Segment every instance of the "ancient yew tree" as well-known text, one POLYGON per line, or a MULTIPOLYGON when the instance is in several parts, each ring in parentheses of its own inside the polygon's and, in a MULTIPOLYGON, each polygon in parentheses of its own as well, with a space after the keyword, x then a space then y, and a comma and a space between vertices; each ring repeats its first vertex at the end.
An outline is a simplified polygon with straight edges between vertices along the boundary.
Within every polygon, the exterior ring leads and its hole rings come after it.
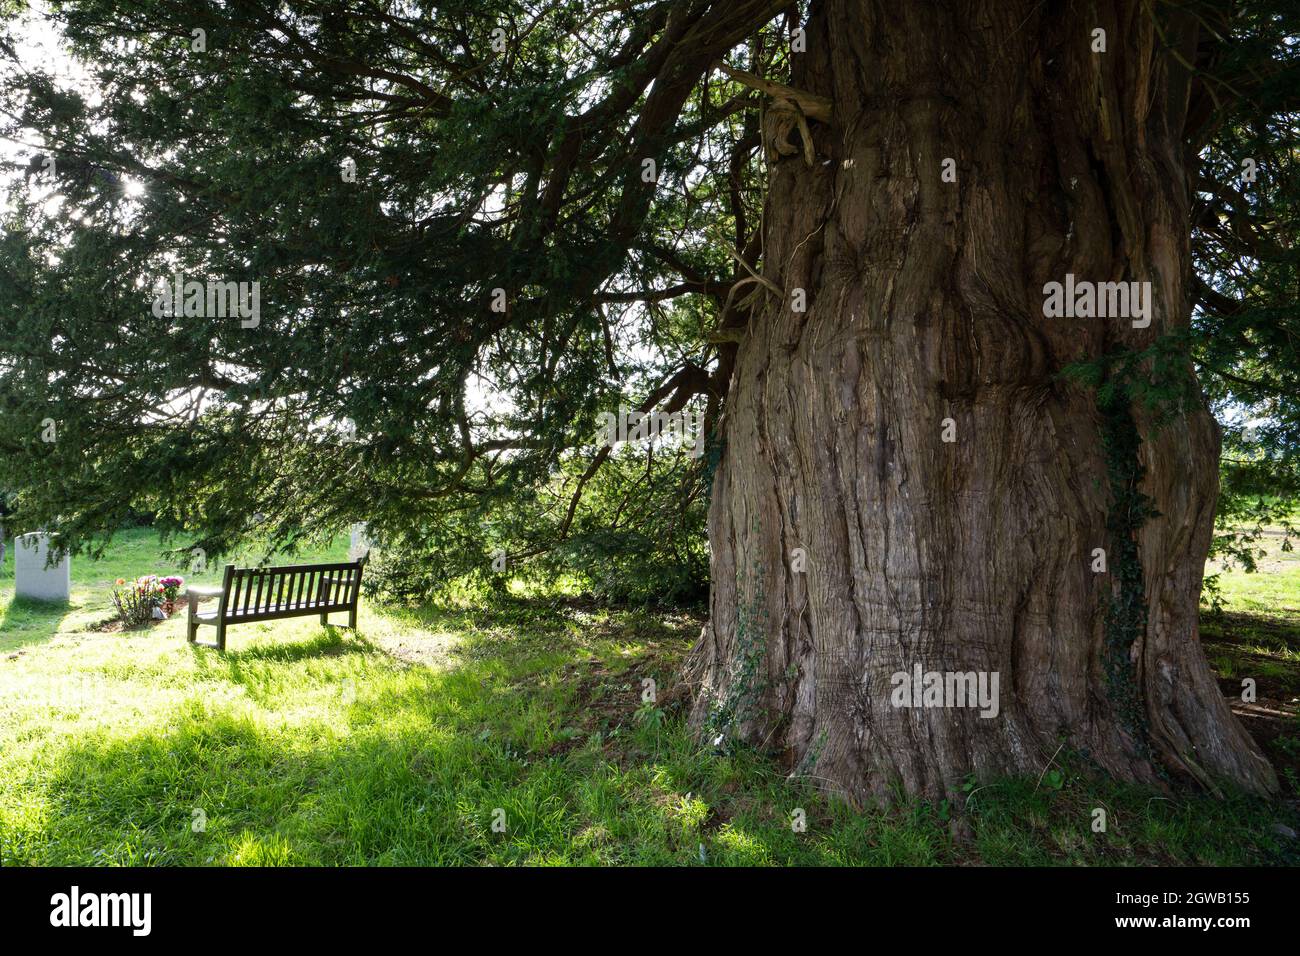
POLYGON ((1295 320, 1275 307, 1292 281, 1297 18, 1283 3, 970 2, 423 2, 133 2, 89 0, 52 6, 77 69, 62 79, 26 55, 14 29, 3 44, 3 132, 25 150, 12 164, 0 267, 0 385, 4 486, 17 493, 13 523, 50 526, 88 548, 137 510, 216 557, 252 535, 277 545, 362 520, 392 556, 391 578, 414 592, 451 573, 583 554, 598 566, 613 533, 667 559, 707 504, 709 621, 687 667, 693 719, 709 739, 776 748, 796 771, 858 801, 891 791, 950 794, 972 774, 1040 773, 1063 747, 1120 778, 1273 790, 1274 772, 1228 710, 1199 645, 1198 606, 1218 500, 1221 434, 1206 398, 1268 407, 1275 450, 1255 462, 1281 482, 1294 448, 1295 320), (617 452, 601 443, 598 421, 621 406, 664 415, 699 409, 703 451, 617 452), (898 674, 995 675, 998 707, 898 705, 898 674), (185 283, 258 283, 257 315, 186 304, 185 283), (159 283, 179 287, 168 308, 154 308, 159 283))

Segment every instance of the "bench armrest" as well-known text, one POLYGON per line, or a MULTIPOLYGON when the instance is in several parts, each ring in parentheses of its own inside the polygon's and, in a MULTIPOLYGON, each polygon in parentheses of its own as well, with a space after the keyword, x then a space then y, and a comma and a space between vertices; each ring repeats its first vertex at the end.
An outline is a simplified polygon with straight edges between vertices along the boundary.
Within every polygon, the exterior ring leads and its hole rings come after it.
POLYGON ((223 588, 219 586, 188 586, 186 592, 187 596, 191 595, 200 598, 208 598, 219 597, 223 592, 223 588))

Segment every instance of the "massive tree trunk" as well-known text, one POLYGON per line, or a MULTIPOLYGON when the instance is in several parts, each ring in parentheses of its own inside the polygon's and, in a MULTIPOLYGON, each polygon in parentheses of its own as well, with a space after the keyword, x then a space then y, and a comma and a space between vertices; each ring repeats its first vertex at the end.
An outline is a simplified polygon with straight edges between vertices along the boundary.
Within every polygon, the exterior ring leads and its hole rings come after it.
POLYGON ((695 721, 719 733, 783 751, 792 767, 857 802, 902 788, 928 797, 953 793, 969 774, 1041 773, 1062 745, 1118 777, 1155 783, 1187 775, 1211 787, 1227 780, 1259 792, 1277 788, 1273 771, 1230 712, 1206 664, 1198 633, 1198 599, 1217 493, 1218 428, 1198 396, 1162 424, 1112 376, 1113 401, 1059 373, 1069 364, 1148 347, 1189 320, 1189 180, 1192 159, 1181 139, 1188 81, 1161 44, 1189 39, 1157 32, 1149 5, 1132 2, 1049 4, 1020 0, 953 3, 828 0, 813 5, 805 52, 796 57, 794 86, 831 99, 832 122, 810 124, 817 158, 783 157, 771 167, 763 260, 765 276, 786 293, 756 310, 735 356, 710 516, 713 584, 710 622, 690 659, 695 721), (1076 280, 1151 282, 1150 325, 1123 317, 1044 317, 1044 285, 1076 280), (898 706, 895 674, 911 675, 922 672, 998 674, 997 716, 967 706, 898 706), (946 158, 954 159, 956 182, 944 181, 946 158))

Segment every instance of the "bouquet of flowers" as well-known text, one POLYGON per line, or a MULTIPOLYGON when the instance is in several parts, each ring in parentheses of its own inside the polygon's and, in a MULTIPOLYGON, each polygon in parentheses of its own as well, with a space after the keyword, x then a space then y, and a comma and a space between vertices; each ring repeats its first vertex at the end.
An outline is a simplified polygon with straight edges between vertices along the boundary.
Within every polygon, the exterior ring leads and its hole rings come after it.
POLYGON ((147 575, 130 582, 118 578, 112 590, 112 600, 125 626, 130 627, 140 626, 155 618, 155 609, 161 614, 161 607, 164 597, 164 587, 156 575, 147 575))
POLYGON ((171 575, 160 578, 159 582, 163 590, 163 606, 165 611, 170 614, 174 611, 181 589, 184 585, 184 579, 179 576, 171 575))

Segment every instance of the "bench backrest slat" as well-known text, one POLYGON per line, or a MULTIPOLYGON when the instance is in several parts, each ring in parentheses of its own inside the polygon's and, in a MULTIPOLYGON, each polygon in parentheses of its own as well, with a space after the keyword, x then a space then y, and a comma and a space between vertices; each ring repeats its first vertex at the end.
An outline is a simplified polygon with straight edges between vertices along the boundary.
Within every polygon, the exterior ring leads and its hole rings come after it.
POLYGON ((230 605, 230 593, 235 570, 234 565, 227 565, 223 574, 222 591, 218 606, 218 617, 223 620, 228 617, 230 605))

